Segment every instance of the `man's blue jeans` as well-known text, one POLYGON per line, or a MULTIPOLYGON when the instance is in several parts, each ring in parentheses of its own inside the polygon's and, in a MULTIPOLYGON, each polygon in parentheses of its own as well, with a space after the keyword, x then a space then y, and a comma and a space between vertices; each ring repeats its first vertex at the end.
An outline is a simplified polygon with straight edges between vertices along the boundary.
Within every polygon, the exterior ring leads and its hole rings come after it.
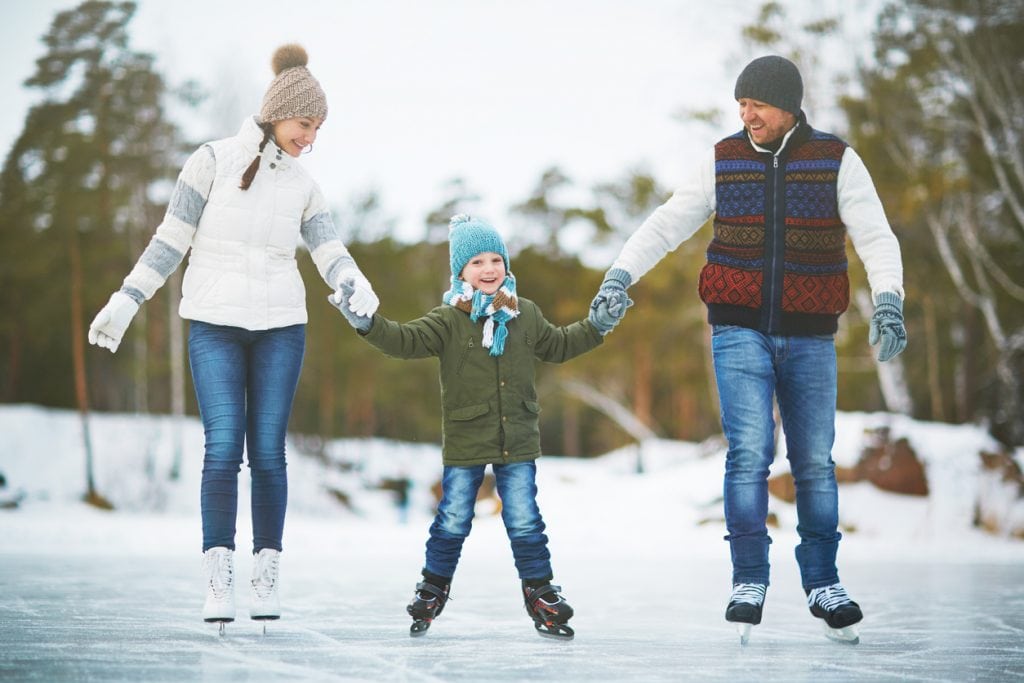
POLYGON ((724 507, 733 566, 733 583, 769 583, 768 538, 766 523, 768 501, 767 480, 775 452, 774 439, 773 395, 777 398, 786 440, 787 456, 795 483, 799 542, 796 556, 805 590, 837 583, 836 553, 841 535, 838 531, 838 493, 831 454, 835 433, 837 378, 834 338, 830 335, 787 337, 768 335, 744 327, 715 325, 713 329, 712 348, 724 432, 728 442, 724 484, 724 507))
POLYGON ((287 495, 285 436, 304 355, 305 325, 258 331, 191 321, 189 336, 189 360, 205 437, 205 453, 201 487, 201 504, 203 531, 203 551, 220 546, 235 549, 235 539, 239 474, 245 446, 251 475, 251 506, 254 553, 266 548, 281 550, 287 495))
MULTIPOLYGON (((553 579, 544 523, 536 501, 536 461, 514 463, 492 465, 498 494, 502 502, 502 517, 511 545, 516 567, 521 579, 553 579)), ((444 466, 442 482, 442 495, 426 546, 425 571, 440 577, 453 577, 464 542, 470 533, 478 490, 484 477, 486 465, 468 467, 444 466)))

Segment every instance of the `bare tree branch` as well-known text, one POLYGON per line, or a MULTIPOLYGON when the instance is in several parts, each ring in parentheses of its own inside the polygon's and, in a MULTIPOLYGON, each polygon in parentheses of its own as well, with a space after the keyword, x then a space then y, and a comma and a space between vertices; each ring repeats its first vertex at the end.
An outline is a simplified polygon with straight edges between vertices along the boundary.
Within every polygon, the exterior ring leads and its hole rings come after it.
POLYGON ((567 380, 561 383, 568 392, 605 414, 635 439, 640 442, 650 439, 657 438, 657 434, 646 425, 631 411, 622 404, 608 395, 585 383, 577 380, 567 380))

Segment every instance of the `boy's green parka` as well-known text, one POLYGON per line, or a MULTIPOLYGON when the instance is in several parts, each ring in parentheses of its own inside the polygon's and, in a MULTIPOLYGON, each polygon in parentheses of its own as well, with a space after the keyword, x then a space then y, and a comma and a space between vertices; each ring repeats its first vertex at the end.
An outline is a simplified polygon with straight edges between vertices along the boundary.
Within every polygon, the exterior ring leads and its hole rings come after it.
POLYGON ((445 466, 469 466, 532 460, 540 456, 539 405, 536 391, 535 370, 536 360, 561 363, 597 347, 604 340, 599 331, 586 319, 561 328, 548 322, 534 302, 519 298, 520 315, 508 323, 508 334, 503 355, 493 357, 481 344, 482 324, 471 321, 469 314, 450 305, 436 307, 424 316, 403 324, 375 315, 370 330, 364 334, 366 340, 389 356, 410 359, 435 356, 439 358, 443 425, 443 460, 445 466))

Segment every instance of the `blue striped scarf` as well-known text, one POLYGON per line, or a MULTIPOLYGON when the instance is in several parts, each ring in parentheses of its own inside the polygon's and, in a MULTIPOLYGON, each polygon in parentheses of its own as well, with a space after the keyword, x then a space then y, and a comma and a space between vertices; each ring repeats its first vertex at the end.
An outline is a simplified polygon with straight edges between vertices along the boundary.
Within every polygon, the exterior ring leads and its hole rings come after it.
POLYGON ((467 282, 455 276, 451 279, 451 288, 443 294, 443 303, 454 306, 468 313, 473 323, 484 317, 482 345, 489 350, 491 356, 502 356, 507 333, 506 323, 519 315, 515 276, 508 272, 500 288, 492 295, 486 295, 482 291, 475 289, 467 282))

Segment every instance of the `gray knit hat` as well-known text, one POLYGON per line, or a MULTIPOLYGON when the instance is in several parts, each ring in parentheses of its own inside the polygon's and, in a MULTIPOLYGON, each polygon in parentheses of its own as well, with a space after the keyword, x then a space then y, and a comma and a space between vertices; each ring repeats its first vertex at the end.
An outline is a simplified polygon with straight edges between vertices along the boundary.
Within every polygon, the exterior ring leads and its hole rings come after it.
POLYGON ((746 66, 737 79, 734 93, 735 99, 747 98, 763 102, 799 116, 803 93, 803 84, 799 70, 793 62, 781 56, 770 55, 755 59, 746 66))
POLYGON ((275 77, 268 88, 263 100, 259 115, 260 123, 270 123, 296 117, 312 117, 325 119, 327 115, 327 103, 325 94, 319 83, 306 67, 308 56, 304 48, 296 44, 290 44, 279 47, 275 52, 271 63, 275 77))

